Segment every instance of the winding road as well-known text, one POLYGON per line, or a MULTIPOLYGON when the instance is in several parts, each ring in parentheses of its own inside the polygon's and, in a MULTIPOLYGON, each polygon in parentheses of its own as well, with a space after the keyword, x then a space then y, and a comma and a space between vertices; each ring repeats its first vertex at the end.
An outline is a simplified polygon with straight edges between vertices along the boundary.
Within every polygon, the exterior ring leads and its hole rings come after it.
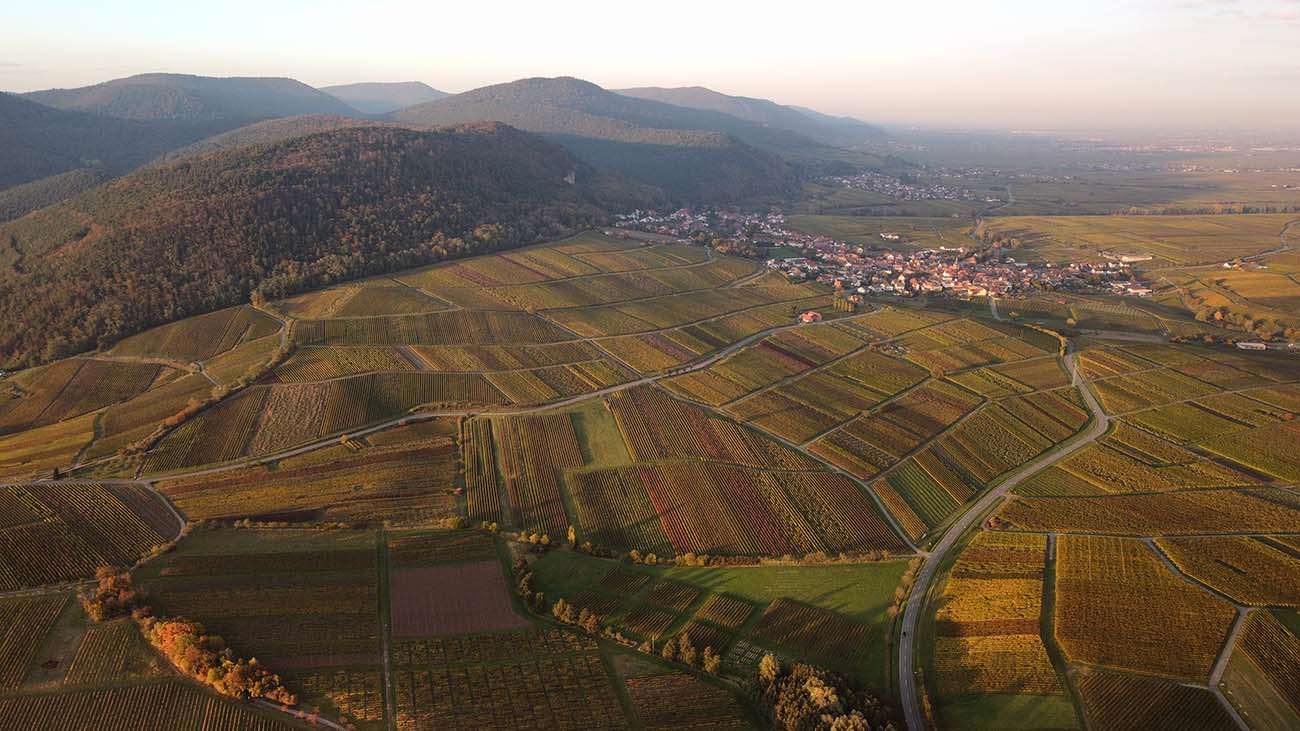
POLYGON ((1078 370, 1077 355, 1070 353, 1066 358, 1066 364, 1071 374, 1073 384, 1079 388, 1092 418, 1087 428, 1069 441, 1022 466, 997 486, 987 492, 954 521, 931 550, 923 556, 923 564, 908 596, 903 616, 901 635, 898 646, 898 686, 907 728, 919 731, 924 725, 916 684, 915 641, 918 627, 927 603, 927 595, 948 553, 968 529, 1003 498, 1008 492, 1026 479, 1057 462, 1104 434, 1109 427, 1109 419, 1078 370))

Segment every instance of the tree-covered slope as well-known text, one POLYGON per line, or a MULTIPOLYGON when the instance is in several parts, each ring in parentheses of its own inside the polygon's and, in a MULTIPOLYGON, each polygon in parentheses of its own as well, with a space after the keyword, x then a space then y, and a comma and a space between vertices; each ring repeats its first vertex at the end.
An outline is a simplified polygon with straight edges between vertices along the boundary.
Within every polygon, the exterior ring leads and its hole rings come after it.
POLYGON ((308 135, 349 128, 395 126, 391 123, 332 115, 304 115, 262 120, 205 138, 181 148, 167 152, 163 157, 167 161, 256 144, 268 144, 308 135))
POLYGON ((817 143, 787 131, 771 129, 724 114, 685 108, 616 94, 588 82, 571 78, 532 78, 477 89, 395 112, 390 118, 409 124, 456 124, 490 119, 551 136, 597 167, 612 169, 630 178, 658 186, 674 198, 701 201, 736 201, 731 192, 742 188, 759 197, 780 197, 794 190, 794 171, 778 156, 820 147, 817 143), (746 176, 742 181, 724 179, 734 175, 746 176))
POLYGON ((767 127, 787 130, 824 144, 838 146, 854 146, 884 138, 885 134, 879 127, 847 117, 835 117, 797 107, 782 105, 766 99, 727 95, 704 87, 695 86, 671 88, 650 87, 616 90, 621 95, 661 102, 687 108, 725 114, 767 127))
POLYGON ((526 243, 598 222, 613 190, 601 176, 554 144, 503 125, 486 124, 424 132, 395 128, 352 128, 222 152, 144 169, 66 201, 0 226, 0 321, 0 365, 27 365, 102 345, 147 327, 246 301, 255 289, 270 298, 350 278, 526 243))
POLYGON ((99 168, 110 174, 125 172, 168 150, 210 135, 221 129, 208 122, 150 122, 107 118, 89 114, 56 109, 15 95, 0 92, 0 189, 79 169, 99 168))

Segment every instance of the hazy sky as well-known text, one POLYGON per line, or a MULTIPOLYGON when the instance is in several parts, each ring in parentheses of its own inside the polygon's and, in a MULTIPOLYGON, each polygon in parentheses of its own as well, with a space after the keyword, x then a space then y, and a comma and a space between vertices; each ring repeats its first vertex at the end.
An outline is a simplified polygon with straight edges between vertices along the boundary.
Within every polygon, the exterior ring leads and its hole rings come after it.
POLYGON ((378 80, 419 80, 452 92, 527 76, 575 75, 608 87, 703 85, 728 93, 759 96, 880 122, 1015 128, 1165 126, 1300 127, 1300 0, 1206 0, 975 2, 872 2, 661 0, 650 2, 372 2, 223 0, 217 3, 44 0, 9 4, 0 15, 0 89, 12 91, 83 85, 140 72, 169 71, 211 75, 291 76, 313 85, 378 80))

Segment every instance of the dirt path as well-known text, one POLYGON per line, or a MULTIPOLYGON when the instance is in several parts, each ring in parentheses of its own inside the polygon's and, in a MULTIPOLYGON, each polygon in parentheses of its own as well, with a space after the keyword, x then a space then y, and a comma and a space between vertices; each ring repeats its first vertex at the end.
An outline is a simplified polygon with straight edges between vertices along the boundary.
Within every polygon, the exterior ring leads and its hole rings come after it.
POLYGON ((1109 427, 1109 419, 1078 370, 1076 354, 1072 353, 1066 357, 1073 384, 1078 387, 1092 416, 1092 422, 1084 431, 1019 468, 1001 483, 968 507, 966 511, 952 522, 931 551, 924 555, 924 562, 910 593, 905 607, 898 650, 899 692, 908 729, 924 729, 916 684, 916 659, 915 637, 931 586, 937 576, 946 556, 966 530, 1003 499, 1008 492, 1026 479, 1052 465, 1103 435, 1109 427))

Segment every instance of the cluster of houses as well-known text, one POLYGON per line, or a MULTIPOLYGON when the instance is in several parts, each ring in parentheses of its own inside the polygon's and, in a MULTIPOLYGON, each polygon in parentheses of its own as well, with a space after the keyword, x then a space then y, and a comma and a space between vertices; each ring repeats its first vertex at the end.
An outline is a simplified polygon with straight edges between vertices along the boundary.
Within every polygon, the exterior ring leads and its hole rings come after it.
POLYGON ((615 227, 650 232, 682 239, 718 238, 740 240, 758 247, 768 247, 778 245, 802 246, 819 238, 787 229, 785 217, 782 213, 753 213, 711 208, 683 208, 672 211, 664 212, 638 210, 616 216, 615 227))
POLYGON ((668 235, 681 240, 708 241, 719 238, 757 250, 795 252, 799 254, 767 258, 767 266, 794 281, 818 281, 831 284, 847 295, 901 296, 1006 297, 1047 290, 1086 293, 1110 292, 1132 296, 1148 296, 1151 291, 1135 280, 1128 262, 1113 259, 1100 263, 1076 263, 1060 266, 1019 261, 994 249, 976 252, 963 248, 935 248, 906 252, 907 234, 881 231, 879 245, 868 248, 828 237, 791 230, 781 213, 753 213, 714 209, 681 209, 669 212, 635 211, 618 217, 616 227, 668 235))
POLYGON ((1009 257, 972 253, 962 249, 939 248, 908 252, 867 250, 840 243, 836 246, 816 247, 804 256, 768 260, 768 266, 794 280, 815 279, 858 294, 903 296, 936 295, 966 298, 985 296, 1017 296, 1046 290, 1076 292, 1118 291, 1135 296, 1149 295, 1151 291, 1134 281, 1128 268, 1114 263, 1057 265, 1022 262, 1009 257))
POLYGON ((830 176, 817 181, 821 184, 879 193, 899 200, 911 201, 928 200, 982 200, 988 203, 1003 202, 998 198, 982 196, 962 186, 947 182, 925 182, 872 172, 864 172, 849 176, 830 176))

